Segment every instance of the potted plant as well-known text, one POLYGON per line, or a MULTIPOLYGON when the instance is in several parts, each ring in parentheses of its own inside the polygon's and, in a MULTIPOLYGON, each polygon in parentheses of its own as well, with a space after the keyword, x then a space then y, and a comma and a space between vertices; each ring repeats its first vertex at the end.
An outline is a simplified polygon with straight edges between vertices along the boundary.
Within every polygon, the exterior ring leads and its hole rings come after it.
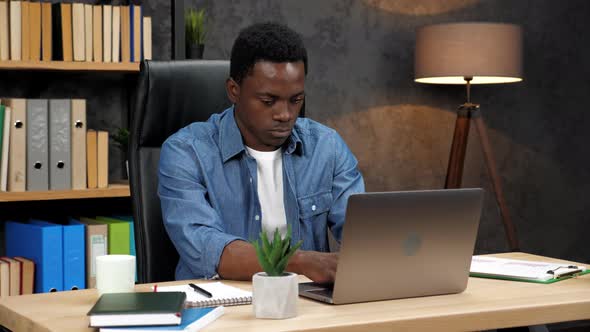
POLYGON ((202 59, 205 45, 204 46, 206 31, 205 29, 206 17, 205 9, 196 10, 194 9, 188 9, 185 14, 185 29, 186 59, 202 59))
POLYGON ((297 274, 289 272, 284 272, 290 258, 301 245, 301 241, 291 247, 290 243, 291 239, 291 227, 289 226, 285 237, 281 238, 279 231, 276 228, 272 242, 270 242, 265 231, 261 232, 259 240, 252 242, 255 248, 258 260, 264 271, 254 274, 253 279, 253 309, 256 318, 284 319, 297 316, 298 280, 297 274))
POLYGON ((125 128, 118 128, 115 133, 110 135, 110 136, 115 142, 118 147, 122 151, 125 169, 124 176, 123 178, 127 180, 129 172, 128 167, 128 154, 129 134, 129 130, 125 128))

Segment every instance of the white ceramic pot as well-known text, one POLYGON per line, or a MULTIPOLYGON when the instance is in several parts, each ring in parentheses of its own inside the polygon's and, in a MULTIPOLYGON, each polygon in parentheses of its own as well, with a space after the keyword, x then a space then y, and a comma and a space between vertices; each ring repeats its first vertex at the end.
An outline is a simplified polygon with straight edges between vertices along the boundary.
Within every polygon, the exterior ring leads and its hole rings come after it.
POLYGON ((256 318, 279 319, 285 319, 297 316, 298 282, 298 276, 294 273, 287 272, 282 276, 269 276, 264 272, 258 272, 253 277, 253 309, 256 318))

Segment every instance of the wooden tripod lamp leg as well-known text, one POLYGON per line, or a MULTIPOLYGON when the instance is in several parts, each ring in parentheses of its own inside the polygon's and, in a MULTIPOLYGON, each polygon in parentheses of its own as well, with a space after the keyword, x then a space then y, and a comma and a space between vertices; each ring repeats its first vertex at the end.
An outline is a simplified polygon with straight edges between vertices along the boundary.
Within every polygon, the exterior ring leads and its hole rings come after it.
POLYGON ((445 183, 445 188, 449 189, 456 188, 460 188, 462 179, 464 162, 470 125, 469 116, 469 110, 460 108, 457 114, 455 125, 454 133, 449 160, 449 161, 445 183))
POLYGON ((492 184, 496 199, 499 207, 508 241, 511 251, 519 251, 519 245, 515 227, 511 220, 501 185, 500 177, 498 173, 495 159, 491 147, 487 131, 487 127, 478 111, 472 118, 475 124, 477 132, 478 132, 484 155, 488 172, 492 180, 492 184))

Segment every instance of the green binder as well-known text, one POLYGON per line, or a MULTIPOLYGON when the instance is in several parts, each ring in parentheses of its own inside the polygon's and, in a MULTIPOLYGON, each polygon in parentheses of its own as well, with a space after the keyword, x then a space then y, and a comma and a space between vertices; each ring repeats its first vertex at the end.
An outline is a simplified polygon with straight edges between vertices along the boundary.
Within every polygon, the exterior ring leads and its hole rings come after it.
POLYGON ((108 228, 108 254, 117 254, 130 255, 130 227, 128 222, 120 220, 109 218, 104 217, 88 218, 84 217, 80 220, 96 223, 102 224, 106 224, 108 228))

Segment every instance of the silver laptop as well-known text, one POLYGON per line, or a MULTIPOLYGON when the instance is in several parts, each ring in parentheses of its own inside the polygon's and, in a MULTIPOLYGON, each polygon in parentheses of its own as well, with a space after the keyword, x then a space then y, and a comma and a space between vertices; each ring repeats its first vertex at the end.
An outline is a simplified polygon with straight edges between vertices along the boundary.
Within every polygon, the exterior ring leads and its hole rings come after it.
POLYGON ((299 288, 300 295, 333 304, 342 304, 464 292, 467 285, 470 264, 474 249, 483 201, 483 190, 479 188, 439 190, 372 193, 354 194, 349 197, 336 275, 334 284, 300 283, 299 288))

